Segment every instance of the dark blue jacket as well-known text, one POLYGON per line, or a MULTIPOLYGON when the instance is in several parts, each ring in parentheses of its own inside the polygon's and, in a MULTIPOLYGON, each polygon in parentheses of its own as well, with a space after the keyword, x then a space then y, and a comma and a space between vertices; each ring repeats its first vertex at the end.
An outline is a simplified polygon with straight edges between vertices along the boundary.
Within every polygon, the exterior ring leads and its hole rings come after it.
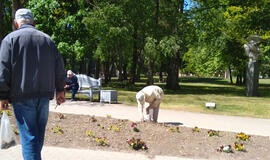
POLYGON ((79 86, 78 84, 78 80, 76 75, 72 75, 72 77, 70 78, 67 77, 66 80, 66 84, 69 85, 71 86, 69 87, 75 88, 73 89, 78 90, 79 86))
POLYGON ((46 97, 53 98, 55 88, 57 92, 64 91, 65 79, 65 74, 63 61, 55 45, 50 37, 46 34, 36 29, 32 25, 28 24, 23 24, 19 29, 9 34, 2 40, 0 48, 0 100, 7 99, 13 102, 26 100, 26 99, 46 97))

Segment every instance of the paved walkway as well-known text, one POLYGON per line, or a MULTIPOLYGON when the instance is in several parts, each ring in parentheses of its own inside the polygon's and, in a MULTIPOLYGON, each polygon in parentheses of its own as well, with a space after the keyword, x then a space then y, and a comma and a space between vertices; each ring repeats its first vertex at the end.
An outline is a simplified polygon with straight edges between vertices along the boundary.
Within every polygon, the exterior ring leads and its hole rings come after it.
MULTIPOLYGON (((256 135, 266 136, 270 136, 270 119, 263 119, 243 117, 230 116, 214 115, 179 111, 165 110, 160 109, 158 121, 163 122, 179 124, 184 126, 191 127, 197 126, 201 128, 211 129, 223 131, 244 132, 247 134, 256 135)), ((175 157, 157 156, 150 158, 145 155, 141 154, 122 153, 118 152, 97 151, 80 149, 71 149, 55 147, 44 146, 42 153, 43 160, 89 160, 87 159, 96 160, 168 160, 193 160, 187 158, 175 157)), ((131 107, 120 104, 95 103, 83 101, 76 101, 72 102, 68 101, 66 103, 59 106, 55 109, 55 102, 51 101, 50 107, 50 111, 54 112, 58 112, 75 114, 92 115, 105 117, 110 114, 112 118, 127 119, 135 121, 139 120, 138 112, 136 107, 131 107)), ((18 160, 22 159, 21 152, 21 146, 17 145, 16 147, 13 147, 7 150, 0 150, 0 159, 7 160, 18 160)))

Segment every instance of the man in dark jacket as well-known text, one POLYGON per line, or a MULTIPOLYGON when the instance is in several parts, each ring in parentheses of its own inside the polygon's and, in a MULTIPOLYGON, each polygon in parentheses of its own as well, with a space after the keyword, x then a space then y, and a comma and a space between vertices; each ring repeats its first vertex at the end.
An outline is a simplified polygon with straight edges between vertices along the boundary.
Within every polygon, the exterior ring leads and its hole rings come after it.
POLYGON ((48 118, 49 106, 49 100, 53 98, 56 89, 56 100, 58 104, 64 103, 65 101, 64 91, 65 81, 65 74, 63 61, 55 45, 50 37, 46 34, 34 28, 34 20, 33 13, 28 9, 20 9, 16 11, 14 23, 15 23, 17 30, 7 35, 2 41, 0 49, 0 93, 1 109, 4 110, 8 109, 8 102, 12 103, 21 140, 23 156, 25 160, 41 160, 41 152, 44 140, 45 130, 48 118))
POLYGON ((76 100, 75 99, 75 95, 78 90, 79 87, 78 82, 77 76, 74 74, 73 73, 71 70, 68 70, 67 73, 66 82, 66 86, 64 88, 67 90, 71 90, 72 92, 71 102, 72 101, 76 100))

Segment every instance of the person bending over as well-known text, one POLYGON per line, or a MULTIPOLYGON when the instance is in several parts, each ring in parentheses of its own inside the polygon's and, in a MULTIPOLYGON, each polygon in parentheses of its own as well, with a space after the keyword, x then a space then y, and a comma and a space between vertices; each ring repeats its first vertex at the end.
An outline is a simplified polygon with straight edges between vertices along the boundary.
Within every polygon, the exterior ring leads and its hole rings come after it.
POLYGON ((160 104, 162 99, 164 95, 163 91, 159 86, 151 85, 152 86, 147 86, 145 87, 136 94, 136 98, 138 103, 138 108, 140 116, 140 120, 143 121, 148 120, 146 121, 150 121, 157 122, 159 109, 160 104), (145 105, 145 103, 147 103, 150 105, 145 105), (145 109, 145 116, 144 113, 144 107, 145 109))

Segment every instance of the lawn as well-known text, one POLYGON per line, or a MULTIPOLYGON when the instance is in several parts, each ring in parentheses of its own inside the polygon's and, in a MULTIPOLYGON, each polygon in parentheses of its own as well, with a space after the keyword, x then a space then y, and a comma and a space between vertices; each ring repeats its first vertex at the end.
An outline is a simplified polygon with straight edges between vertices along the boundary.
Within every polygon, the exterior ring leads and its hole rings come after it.
MULTIPOLYGON (((229 84, 228 80, 224 79, 195 78, 184 78, 179 80, 180 89, 176 90, 165 90, 165 83, 155 83, 163 88, 165 93, 164 99, 161 104, 161 109, 170 109, 194 112, 228 115, 239 116, 243 116, 263 118, 270 118, 270 79, 260 79, 259 96, 257 97, 245 97, 245 86, 238 86, 229 84), (205 102, 216 102, 216 109, 207 109, 205 106, 205 102)), ((114 81, 107 85, 103 84, 103 89, 113 89, 118 91, 118 102, 130 105, 136 107, 137 103, 135 98, 135 94, 142 88, 146 85, 144 81, 137 83, 134 85, 130 85, 126 82, 121 82, 114 81)))

